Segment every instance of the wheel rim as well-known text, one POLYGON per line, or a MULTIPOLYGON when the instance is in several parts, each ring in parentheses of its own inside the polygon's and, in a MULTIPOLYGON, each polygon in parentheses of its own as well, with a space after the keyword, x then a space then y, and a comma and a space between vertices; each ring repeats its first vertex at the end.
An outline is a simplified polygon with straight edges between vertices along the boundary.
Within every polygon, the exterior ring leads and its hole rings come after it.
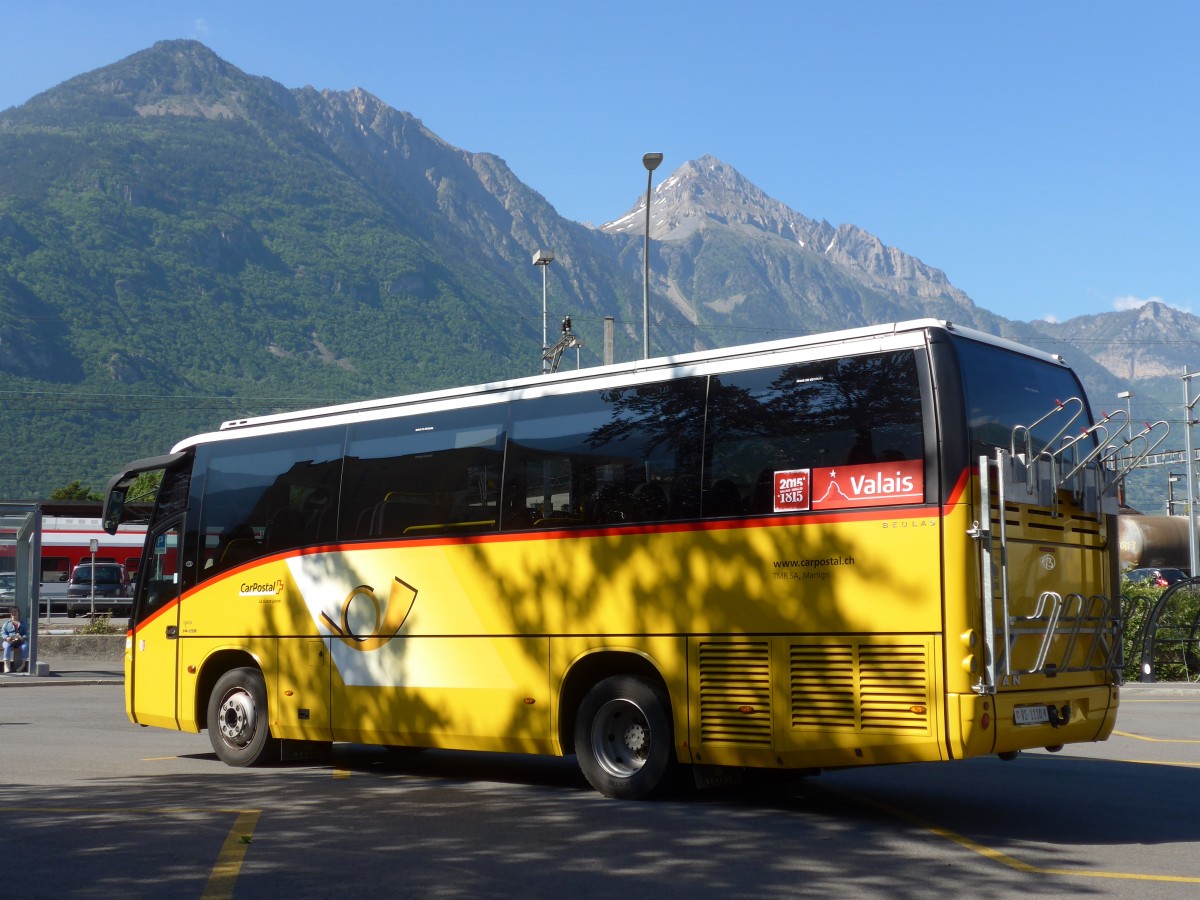
POLYGON ((242 748, 249 744, 255 732, 256 726, 256 710, 252 697, 240 688, 231 692, 224 697, 220 706, 218 716, 220 733, 227 744, 237 748, 242 748))
POLYGON ((616 699, 605 703, 594 717, 591 730, 591 745, 595 758, 603 769, 612 776, 624 778, 632 776, 642 769, 648 758, 652 741, 652 733, 645 714, 635 703, 625 699, 616 699))

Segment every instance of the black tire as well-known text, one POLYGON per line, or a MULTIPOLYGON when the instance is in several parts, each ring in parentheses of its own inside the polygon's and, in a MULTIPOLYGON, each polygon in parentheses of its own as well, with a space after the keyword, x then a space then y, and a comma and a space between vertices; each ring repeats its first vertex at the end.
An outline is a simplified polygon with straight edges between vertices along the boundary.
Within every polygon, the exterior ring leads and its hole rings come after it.
POLYGON ((261 672, 254 668, 238 668, 225 673, 217 682, 209 699, 207 721, 210 741, 218 757, 229 766, 243 767, 278 760, 278 741, 270 738, 266 686, 261 672))
POLYGON ((669 698, 664 687, 657 682, 637 676, 622 675, 605 678, 590 689, 580 706, 575 723, 575 750, 579 766, 588 782, 598 791, 609 798, 632 800, 647 799, 667 789, 674 764, 673 732, 669 698))

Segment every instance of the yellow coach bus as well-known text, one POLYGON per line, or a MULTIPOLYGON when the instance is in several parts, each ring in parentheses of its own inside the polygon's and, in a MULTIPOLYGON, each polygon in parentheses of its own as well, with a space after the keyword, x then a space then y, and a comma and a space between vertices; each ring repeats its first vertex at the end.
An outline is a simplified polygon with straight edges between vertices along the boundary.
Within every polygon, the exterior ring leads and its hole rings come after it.
POLYGON ((234 766, 278 759, 284 741, 333 742, 575 755, 588 782, 611 798, 649 797, 688 766, 702 782, 745 768, 788 770, 965 758, 1105 739, 1114 727, 1121 668, 1115 514, 1104 422, 1093 422, 1081 384, 1061 359, 943 322, 923 320, 237 421, 179 443, 169 454, 132 463, 109 484, 104 527, 138 519, 149 525, 125 655, 127 712, 134 723, 209 734, 218 757, 234 766), (126 496, 139 474, 163 472, 152 506, 126 496))

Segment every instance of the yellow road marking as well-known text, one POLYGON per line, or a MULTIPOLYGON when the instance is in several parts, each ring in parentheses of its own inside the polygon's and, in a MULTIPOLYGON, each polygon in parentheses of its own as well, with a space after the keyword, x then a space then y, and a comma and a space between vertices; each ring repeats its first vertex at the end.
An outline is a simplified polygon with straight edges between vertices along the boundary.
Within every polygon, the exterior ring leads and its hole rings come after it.
POLYGON ((1112 735, 1150 742, 1165 743, 1192 744, 1200 744, 1200 740, 1190 739, 1170 739, 1150 737, 1128 732, 1113 730, 1112 735))
POLYGON ((1193 703, 1200 702, 1200 691, 1195 698, 1178 697, 1130 699, 1126 696, 1121 697, 1120 706, 1132 704, 1171 703, 1193 703))
POLYGON ((333 770, 333 778, 337 779, 342 778, 347 778, 351 776, 351 771, 347 768, 335 766, 333 770))
POLYGON ((260 815, 258 809, 240 812, 224 843, 210 874, 208 882, 201 896, 202 900, 224 900, 233 896, 233 891, 247 850, 249 846, 260 815))
POLYGON ((201 895, 204 900, 224 900, 231 897, 246 851, 252 840, 261 810, 184 808, 137 808, 103 809, 75 807, 0 807, 0 813, 20 813, 85 815, 94 816, 137 816, 213 814, 235 814, 236 819, 225 840, 210 873, 205 889, 201 895))
POLYGON ((1074 877, 1101 878, 1126 880, 1200 884, 1200 877, 1144 874, 1140 873, 1110 872, 1037 866, 1026 863, 996 849, 982 844, 956 832, 934 824, 920 817, 884 803, 857 794, 823 785, 825 789, 851 797, 859 802, 877 809, 893 817, 906 821, 935 835, 951 841, 971 851, 1016 870, 1035 874, 1074 877))

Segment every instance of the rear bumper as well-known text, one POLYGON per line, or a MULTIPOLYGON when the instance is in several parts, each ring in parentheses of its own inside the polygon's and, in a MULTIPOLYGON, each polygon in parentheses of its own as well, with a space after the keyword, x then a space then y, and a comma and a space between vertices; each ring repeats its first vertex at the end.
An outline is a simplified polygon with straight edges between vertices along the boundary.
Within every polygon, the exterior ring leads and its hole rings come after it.
POLYGON ((1113 685, 1084 688, 1079 687, 1031 691, 1013 691, 994 695, 996 738, 994 752, 999 753, 1044 747, 1055 747, 1066 744, 1106 740, 1114 730, 1119 700, 1119 688, 1113 685), (1023 724, 1030 719, 1041 717, 1044 708, 1046 721, 1023 724))

